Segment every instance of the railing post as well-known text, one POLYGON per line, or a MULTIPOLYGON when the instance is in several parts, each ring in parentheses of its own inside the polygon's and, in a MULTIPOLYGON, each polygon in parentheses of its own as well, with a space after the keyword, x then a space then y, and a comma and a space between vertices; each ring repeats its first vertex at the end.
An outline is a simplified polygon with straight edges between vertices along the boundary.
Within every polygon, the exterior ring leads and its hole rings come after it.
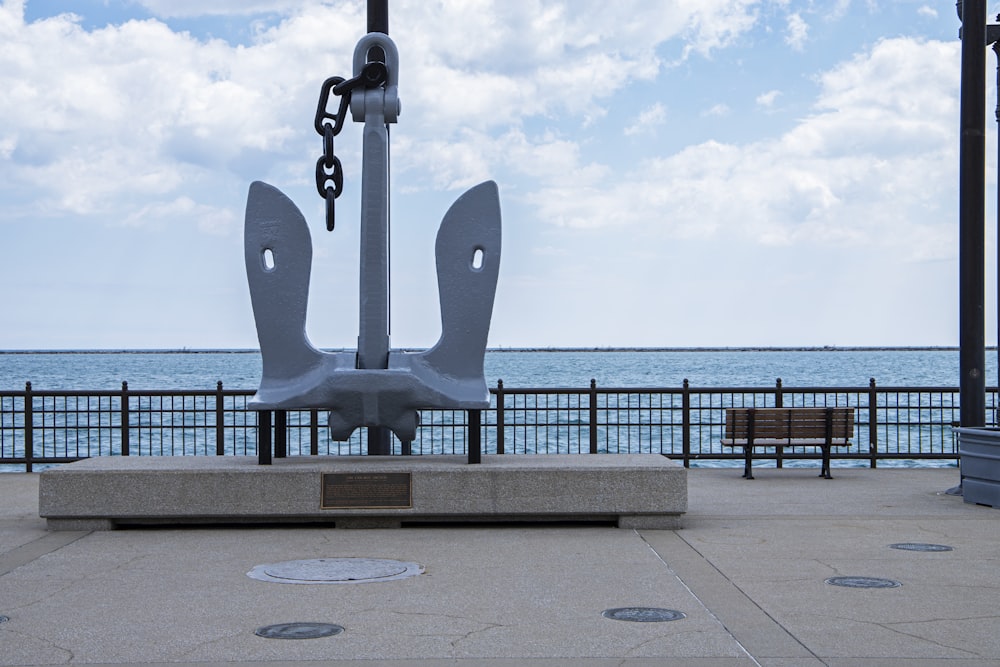
POLYGON ((276 410, 274 417, 274 458, 287 458, 288 443, 287 436, 287 411, 283 410, 276 410))
POLYGON ((217 383, 215 399, 215 424, 216 456, 223 456, 225 452, 224 415, 224 406, 223 383, 220 379, 217 383))
MULTIPOLYGON (((775 407, 779 408, 783 407, 783 401, 782 382, 781 378, 777 378, 775 388, 775 407)), ((776 468, 783 468, 783 448, 780 446, 775 447, 776 459, 776 468)))
POLYGON ((476 409, 468 411, 467 443, 468 461, 469 464, 480 464, 482 455, 481 438, 481 410, 476 409))
POLYGON ((597 429, 598 413, 597 396, 596 379, 592 378, 590 383, 589 400, 589 448, 591 454, 598 454, 598 433, 597 429))
POLYGON ((869 424, 869 443, 870 465, 873 469, 877 467, 877 459, 876 455, 878 450, 877 424, 877 407, 878 403, 875 377, 870 379, 868 397, 869 416, 868 420, 869 424))
POLYGON ((318 418, 319 410, 314 409, 310 411, 310 455, 314 456, 318 456, 318 449, 319 431, 318 418))
POLYGON ((24 408, 25 470, 26 473, 31 473, 33 470, 32 462, 34 457, 33 446, 33 409, 32 384, 29 380, 25 385, 24 408))
POLYGON ((684 378, 682 388, 682 444, 683 462, 685 468, 690 468, 691 454, 691 426, 690 403, 690 389, 689 380, 684 378))
POLYGON ((498 379, 496 393, 497 399, 496 424, 497 432, 496 438, 497 444, 497 454, 501 455, 505 453, 504 448, 504 430, 505 416, 504 405, 505 401, 504 396, 504 388, 502 379, 498 379))
POLYGON ((127 381, 123 381, 121 391, 121 415, 120 419, 121 437, 121 456, 130 456, 130 411, 129 404, 128 385, 127 381))
POLYGON ((267 410, 257 411, 257 439, 258 459, 259 465, 271 465, 272 461, 271 440, 271 412, 267 410))

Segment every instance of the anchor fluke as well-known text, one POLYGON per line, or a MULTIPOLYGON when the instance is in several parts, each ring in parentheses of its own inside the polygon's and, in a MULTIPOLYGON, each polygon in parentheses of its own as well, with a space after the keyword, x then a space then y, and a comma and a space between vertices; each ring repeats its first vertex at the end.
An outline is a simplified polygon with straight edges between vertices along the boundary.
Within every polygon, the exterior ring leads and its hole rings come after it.
POLYGON ((445 375, 461 378, 481 377, 499 270, 501 243, 501 218, 498 189, 495 182, 487 181, 472 188, 459 197, 444 216, 437 235, 435 249, 442 329, 441 338, 425 355, 427 363, 445 375))

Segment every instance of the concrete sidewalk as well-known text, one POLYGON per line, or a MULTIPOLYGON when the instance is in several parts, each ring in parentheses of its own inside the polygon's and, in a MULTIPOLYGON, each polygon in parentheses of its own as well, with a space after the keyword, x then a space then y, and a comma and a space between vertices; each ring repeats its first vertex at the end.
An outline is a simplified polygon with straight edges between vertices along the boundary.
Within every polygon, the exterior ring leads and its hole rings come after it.
POLYGON ((47 532, 37 513, 37 475, 0 474, 0 617, 0 665, 80 663, 268 664, 314 661, 337 665, 585 665, 805 665, 1000 665, 1000 511, 970 504, 942 492, 958 483, 958 470, 834 469, 834 481, 816 479, 816 469, 758 469, 755 481, 743 481, 737 469, 692 469, 689 474, 689 510, 681 531, 632 530, 600 527, 430 527, 383 530, 354 530, 295 527, 153 529, 98 532, 47 532), (421 563, 425 573, 396 581, 330 585, 291 585, 253 580, 245 574, 259 564, 332 557, 380 558, 421 563), (309 640, 264 639, 253 634, 261 626, 290 622, 325 622, 344 626, 341 635, 309 640), (682 611, 687 618, 654 624, 602 618, 601 611, 619 607, 656 607, 682 611), (903 585, 884 589, 842 588, 824 582, 834 576, 889 578, 903 585), (947 552, 916 552, 888 548, 893 543, 927 543, 952 546, 947 552))

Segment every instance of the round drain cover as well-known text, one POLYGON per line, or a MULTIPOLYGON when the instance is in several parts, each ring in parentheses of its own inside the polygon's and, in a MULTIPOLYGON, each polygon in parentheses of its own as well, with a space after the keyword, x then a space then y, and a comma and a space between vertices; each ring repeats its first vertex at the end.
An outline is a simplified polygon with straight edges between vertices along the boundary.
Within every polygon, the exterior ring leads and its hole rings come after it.
POLYGON ((881 578, 853 576, 839 576, 826 579, 825 583, 838 586, 856 588, 894 588, 903 585, 899 582, 894 580, 881 578))
POLYGON ((324 558, 320 559, 300 560, 255 566, 247 575, 254 579, 279 583, 321 584, 363 583, 401 579, 421 573, 424 569, 417 563, 383 559, 359 558, 324 558))
POLYGON ((271 625, 258 628, 254 633, 260 637, 276 639, 309 639, 327 637, 339 634, 344 631, 344 627, 334 624, 306 622, 296 622, 271 625))
POLYGON ((951 546, 937 544, 915 543, 897 543, 889 545, 891 548, 900 550, 924 552, 945 552, 954 550, 951 546))
POLYGON ((637 622, 661 622, 672 621, 687 618, 683 612, 669 609, 646 607, 627 607, 610 609, 601 612, 603 617, 615 620, 637 622))

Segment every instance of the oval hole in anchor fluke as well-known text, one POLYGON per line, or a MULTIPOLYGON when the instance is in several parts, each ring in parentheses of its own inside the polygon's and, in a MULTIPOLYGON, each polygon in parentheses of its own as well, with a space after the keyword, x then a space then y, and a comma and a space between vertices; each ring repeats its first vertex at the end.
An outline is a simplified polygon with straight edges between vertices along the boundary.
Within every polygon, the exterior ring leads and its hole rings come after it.
POLYGON ((273 271, 275 267, 274 255, 273 250, 269 248, 265 248, 262 254, 263 266, 266 271, 273 271))
POLYGON ((474 271, 478 271, 482 270, 484 263, 484 249, 481 247, 476 247, 473 252, 471 267, 474 271))

